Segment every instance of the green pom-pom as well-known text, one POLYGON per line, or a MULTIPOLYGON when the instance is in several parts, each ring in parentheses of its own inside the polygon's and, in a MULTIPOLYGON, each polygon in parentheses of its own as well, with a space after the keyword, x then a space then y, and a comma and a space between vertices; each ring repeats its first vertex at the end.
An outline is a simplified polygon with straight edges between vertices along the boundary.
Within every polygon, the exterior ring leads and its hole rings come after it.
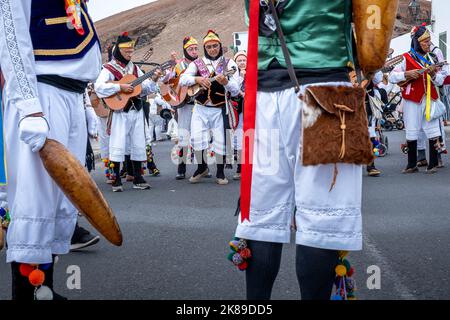
POLYGON ((346 259, 345 260, 344 258, 343 263, 347 270, 350 270, 351 266, 350 262, 346 259))
POLYGON ((233 261, 233 257, 235 253, 236 252, 230 252, 227 257, 228 260, 232 262, 233 261))

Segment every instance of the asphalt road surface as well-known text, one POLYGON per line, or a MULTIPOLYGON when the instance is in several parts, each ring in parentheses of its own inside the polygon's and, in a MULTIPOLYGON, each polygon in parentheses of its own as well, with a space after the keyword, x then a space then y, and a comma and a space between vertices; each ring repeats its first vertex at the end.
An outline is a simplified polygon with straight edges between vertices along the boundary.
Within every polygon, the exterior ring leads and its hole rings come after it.
MULTIPOLYGON (((203 183, 192 185, 187 180, 175 181, 176 167, 170 162, 169 151, 174 144, 168 141, 158 143, 154 148, 158 166, 162 173, 160 177, 147 177, 153 189, 144 191, 131 189, 131 183, 126 183, 124 193, 113 193, 106 183, 99 163, 94 177, 116 214, 124 235, 123 247, 115 247, 103 239, 96 245, 81 251, 62 256, 56 266, 55 277, 55 288, 58 293, 74 299, 245 299, 245 274, 237 270, 226 258, 229 251, 227 243, 233 236, 238 219, 233 216, 239 191, 239 183, 230 179, 230 184, 225 186, 216 185, 213 179, 205 179, 203 183), (76 265, 81 269, 81 289, 67 289, 68 267, 76 265)), ((392 132, 388 134, 390 142, 389 155, 376 161, 376 166, 384 172, 377 178, 364 176, 363 197, 364 249, 360 252, 353 253, 348 257, 356 269, 357 297, 362 300, 381 299, 450 299, 450 160, 444 157, 447 166, 434 175, 427 175, 422 172, 411 175, 404 175, 400 172, 406 164, 406 156, 401 154, 399 146, 404 139, 404 132, 392 132), (377 276, 368 270, 380 271, 379 287, 371 275, 377 276), (368 289, 367 280, 377 287, 368 289)), ((284 245, 282 265, 272 295, 272 299, 300 299, 294 266, 295 244, 284 245)), ((0 299, 10 299, 10 272, 8 264, 0 263, 0 299)), ((5 249, 0 254, 1 261, 5 261, 5 249)), ((226 174, 231 177, 235 170, 227 170, 226 174)), ((89 228, 86 221, 82 219, 81 224, 89 228)), ((189 174, 195 170, 191 166, 189 174)))

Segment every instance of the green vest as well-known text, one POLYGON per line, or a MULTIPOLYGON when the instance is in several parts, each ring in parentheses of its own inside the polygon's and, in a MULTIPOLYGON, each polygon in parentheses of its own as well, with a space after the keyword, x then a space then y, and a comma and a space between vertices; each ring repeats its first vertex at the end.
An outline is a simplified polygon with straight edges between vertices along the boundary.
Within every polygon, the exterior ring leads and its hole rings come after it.
MULTIPOLYGON (((352 15, 351 0, 336 0, 328 1, 306 0, 285 0, 287 3, 280 19, 281 24, 294 68, 299 69, 334 68, 353 66, 351 17, 352 15)), ((286 67, 285 61, 278 36, 276 32, 270 37, 259 36, 259 57, 258 70, 266 70, 273 59, 277 59, 282 66, 286 67)), ((245 0, 247 18, 248 12, 249 0, 245 0)))

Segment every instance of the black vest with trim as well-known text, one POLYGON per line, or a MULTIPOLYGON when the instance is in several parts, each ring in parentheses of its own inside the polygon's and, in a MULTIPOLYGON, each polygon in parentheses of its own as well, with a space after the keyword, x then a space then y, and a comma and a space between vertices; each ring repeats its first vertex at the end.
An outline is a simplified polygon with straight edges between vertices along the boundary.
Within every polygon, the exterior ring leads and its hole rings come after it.
POLYGON ((35 60, 65 60, 82 58, 96 42, 100 44, 93 22, 87 12, 87 8, 83 0, 81 2, 81 19, 84 31, 84 35, 80 35, 74 28, 69 28, 67 15, 65 9, 65 0, 32 0, 31 8, 30 33, 34 51, 35 60))
MULTIPOLYGON (((220 107, 224 106, 226 101, 225 98, 225 90, 224 86, 220 84, 216 81, 214 81, 211 85, 210 89, 208 90, 202 90, 200 94, 196 97, 196 102, 202 105, 206 105, 208 102, 212 105, 207 107, 220 107)), ((215 74, 215 72, 213 76, 214 78, 215 74)), ((200 76, 200 74, 197 75, 200 76)))

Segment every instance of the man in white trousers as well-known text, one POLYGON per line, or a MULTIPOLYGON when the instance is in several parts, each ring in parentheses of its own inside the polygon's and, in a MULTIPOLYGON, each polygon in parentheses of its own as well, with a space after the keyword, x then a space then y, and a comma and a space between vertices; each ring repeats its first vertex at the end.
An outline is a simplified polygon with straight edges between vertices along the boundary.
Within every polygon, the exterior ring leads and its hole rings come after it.
POLYGON ((225 95, 229 92, 233 98, 239 94, 239 76, 237 72, 237 64, 231 59, 226 59, 223 55, 222 43, 218 35, 214 31, 209 30, 203 41, 204 50, 205 56, 190 63, 185 72, 181 75, 180 86, 192 86, 199 83, 204 89, 196 97, 191 122, 191 143, 195 152, 196 159, 198 163, 198 167, 194 174, 190 179, 190 183, 198 183, 204 177, 208 176, 208 169, 206 161, 206 151, 210 142, 209 131, 212 131, 213 139, 213 152, 214 150, 217 169, 216 176, 216 183, 220 185, 227 185, 228 181, 224 173, 224 167, 226 151, 225 130, 225 109, 226 99, 225 95), (223 72, 234 69, 236 71, 232 76, 226 77, 223 72), (212 77, 216 77, 216 81, 212 82, 212 77))
MULTIPOLYGON (((142 169, 142 162, 147 160, 146 149, 145 124, 143 107, 144 101, 139 97, 131 98, 127 106, 122 110, 114 112, 112 118, 110 141, 109 158, 114 165, 115 180, 112 186, 113 192, 121 192, 123 189, 120 174, 120 163, 125 160, 125 156, 130 150, 130 156, 133 167, 133 188, 142 190, 149 189, 150 185, 146 182, 141 173, 142 169), (127 147, 127 138, 129 143, 127 147)), ((129 93, 133 91, 133 87, 128 84, 114 84, 109 81, 119 81, 124 75, 133 74, 137 77, 143 76, 143 72, 135 65, 131 62, 131 58, 134 52, 135 41, 130 38, 126 32, 118 37, 113 53, 113 58, 109 63, 105 64, 95 84, 95 91, 100 98, 105 98, 114 95, 121 91, 129 93)), ((153 76, 153 80, 145 80, 142 84, 142 90, 141 97, 145 98, 148 94, 157 92, 157 86, 155 82, 160 74, 160 72, 156 72, 153 76)))
POLYGON ((95 80, 101 67, 101 55, 98 37, 83 0, 78 10, 82 25, 81 29, 62 23, 56 23, 58 18, 66 15, 65 2, 57 0, 0 0, 0 63, 5 80, 4 94, 5 138, 8 172, 8 201, 12 219, 7 232, 7 261, 12 265, 12 299, 30 300, 34 299, 35 289, 19 270, 22 265, 38 265, 46 275, 43 285, 36 292, 37 297, 45 290, 47 299, 56 299, 61 297, 53 293, 53 256, 69 252, 70 241, 76 222, 77 210, 56 185, 45 169, 37 152, 42 148, 47 138, 55 139, 65 146, 84 164, 86 152, 87 133, 85 109, 83 103, 83 95, 88 82, 95 80))
POLYGON ((399 83, 403 81, 409 81, 402 92, 404 103, 403 112, 406 131, 406 138, 408 146, 408 164, 402 173, 413 173, 418 172, 418 163, 417 159, 418 141, 421 133, 423 130, 429 145, 429 159, 426 173, 436 173, 439 165, 438 154, 438 145, 441 134, 439 118, 426 118, 427 111, 438 107, 441 103, 436 87, 443 84, 446 74, 443 70, 432 65, 442 61, 431 51, 431 37, 429 32, 425 26, 420 26, 415 28, 412 34, 412 41, 410 51, 404 54, 403 62, 392 71, 389 77, 390 83, 399 83), (420 73, 420 70, 428 66, 431 66, 428 72, 420 73), (427 100, 427 94, 430 98, 429 106, 427 100), (428 85, 430 88, 428 92, 428 85))

